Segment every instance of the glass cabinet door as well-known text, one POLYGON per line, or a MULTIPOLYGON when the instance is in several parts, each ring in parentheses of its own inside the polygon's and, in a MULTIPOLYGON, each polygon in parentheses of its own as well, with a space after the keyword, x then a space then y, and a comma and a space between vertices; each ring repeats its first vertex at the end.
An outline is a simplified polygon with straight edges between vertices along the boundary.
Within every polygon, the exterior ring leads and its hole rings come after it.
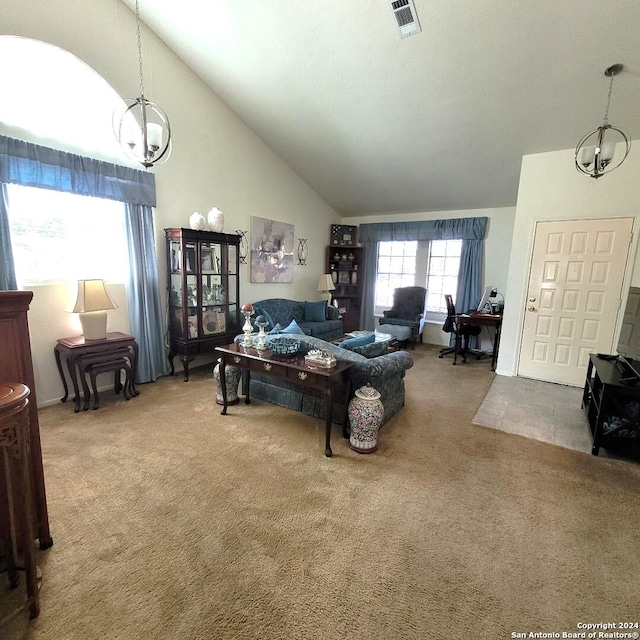
POLYGON ((226 269, 224 252, 226 247, 220 244, 211 242, 201 242, 200 247, 201 308, 202 320, 202 336, 209 336, 215 334, 225 333, 227 329, 226 322, 227 289, 226 282, 226 269))
POLYGON ((186 275, 185 297, 187 313, 187 327, 188 333, 187 337, 191 339, 199 337, 198 316, 198 298, 199 292, 197 276, 195 275, 186 275))

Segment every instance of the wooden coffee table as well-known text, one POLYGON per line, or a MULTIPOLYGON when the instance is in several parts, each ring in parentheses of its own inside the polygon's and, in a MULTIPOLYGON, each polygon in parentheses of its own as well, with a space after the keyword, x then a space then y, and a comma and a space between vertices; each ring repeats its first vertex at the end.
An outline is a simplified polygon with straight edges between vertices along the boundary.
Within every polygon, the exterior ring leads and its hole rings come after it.
MULTIPOLYGON (((303 355, 283 356, 277 355, 266 349, 259 350, 253 347, 245 347, 241 344, 235 343, 216 347, 216 351, 220 354, 220 383, 223 400, 221 415, 226 415, 229 404, 227 398, 225 371, 227 365, 243 368, 245 396, 245 404, 250 404, 250 376, 252 372, 278 377, 316 392, 324 398, 326 439, 325 448, 325 456, 332 457, 330 442, 333 409, 332 384, 338 382, 345 386, 346 399, 351 396, 351 379, 348 371, 355 363, 338 360, 334 366, 327 368, 306 363, 303 355)), ((347 416, 346 411, 343 426, 343 435, 347 433, 347 416)))

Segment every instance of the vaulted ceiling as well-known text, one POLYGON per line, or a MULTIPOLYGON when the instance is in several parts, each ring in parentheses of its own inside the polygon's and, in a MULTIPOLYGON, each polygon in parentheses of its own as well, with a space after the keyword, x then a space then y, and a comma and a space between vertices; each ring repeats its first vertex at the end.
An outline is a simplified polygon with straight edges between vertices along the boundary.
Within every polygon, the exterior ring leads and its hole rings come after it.
MULTIPOLYGON (((640 138, 640 3, 636 0, 435 0, 413 0, 422 32, 400 39, 389 0, 140 0, 141 19, 203 79, 277 154, 341 215, 485 208, 515 205, 522 155, 576 147, 577 140, 602 122, 610 84, 603 71, 616 62, 626 66, 614 82, 609 120, 633 138, 640 138)), ((135 0, 124 0, 133 9, 135 0)))

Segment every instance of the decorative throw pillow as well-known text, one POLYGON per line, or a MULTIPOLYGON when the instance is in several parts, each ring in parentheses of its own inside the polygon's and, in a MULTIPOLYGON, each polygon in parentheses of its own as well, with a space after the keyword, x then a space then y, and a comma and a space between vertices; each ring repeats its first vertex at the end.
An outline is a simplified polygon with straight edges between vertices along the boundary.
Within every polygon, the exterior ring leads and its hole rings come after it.
POLYGON ((375 341, 375 336, 373 332, 372 333, 362 336, 350 338, 341 342, 338 346, 346 349, 351 350, 355 347, 363 346, 371 343, 375 341))
POLYGON ((304 320, 307 322, 322 322, 326 320, 326 311, 327 301, 325 300, 314 302, 304 301, 304 320))
POLYGON ((353 352, 364 356, 368 358, 373 358, 382 355, 386 354, 388 351, 388 342, 382 341, 378 341, 361 346, 357 346, 352 349, 353 352))
POLYGON ((297 334, 304 335, 304 331, 302 330, 294 319, 288 326, 281 330, 280 334, 281 333, 297 334))

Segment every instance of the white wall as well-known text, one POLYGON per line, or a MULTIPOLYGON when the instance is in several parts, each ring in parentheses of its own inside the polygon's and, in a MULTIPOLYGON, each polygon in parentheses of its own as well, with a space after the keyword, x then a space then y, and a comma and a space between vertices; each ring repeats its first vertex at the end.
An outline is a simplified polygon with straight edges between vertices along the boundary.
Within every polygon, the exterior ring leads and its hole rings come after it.
MULTIPOLYGON (((509 260, 515 213, 515 207, 433 212, 419 212, 408 214, 398 214, 394 213, 363 217, 347 217, 342 219, 342 224, 357 225, 367 223, 417 221, 472 217, 488 217, 488 223, 485 241, 485 254, 483 282, 495 286, 506 298, 507 276, 509 265, 509 260)), ((434 323, 426 325, 422 342, 440 345, 449 345, 449 335, 442 331, 442 323, 434 323)), ((490 344, 487 333, 487 345, 484 340, 481 348, 489 348, 490 344)))
POLYGON ((640 283, 636 257, 638 220, 640 215, 640 155, 637 150, 639 143, 635 142, 630 154, 625 163, 613 172, 596 180, 578 173, 574 166, 574 150, 567 150, 523 156, 506 291, 507 298, 497 372, 506 375, 516 375, 526 299, 526 291, 536 222, 543 220, 561 220, 621 217, 636 217, 634 235, 625 282, 625 286, 640 283))
MULTIPOLYGON (((310 238, 307 266, 295 266, 292 284, 250 284, 248 266, 241 267, 241 300, 246 301, 279 296, 297 299, 321 299, 316 289, 318 275, 324 272, 325 247, 328 242, 330 224, 340 222, 337 214, 304 182, 155 36, 144 27, 142 31, 146 96, 162 106, 169 116, 173 132, 173 154, 167 163, 155 169, 158 201, 155 213, 156 241, 161 283, 166 279, 164 255, 164 227, 187 227, 189 215, 195 210, 205 213, 215 204, 225 213, 225 231, 233 233, 237 229, 249 230, 252 215, 294 224, 296 244, 299 237, 310 238)), ((24 36, 48 42, 71 52, 98 72, 124 97, 135 97, 139 91, 135 19, 131 11, 117 0, 95 0, 79 3, 75 0, 4 0, 0 17, 0 34, 24 36)), ((38 398, 41 404, 56 401, 63 393, 54 361, 53 348, 57 338, 80 334, 72 315, 64 313, 69 287, 35 287, 29 319, 31 329, 38 398)), ((128 331, 124 291, 110 285, 122 308, 109 314, 109 330, 128 331)), ((103 126, 111 128, 110 120, 103 126)))

